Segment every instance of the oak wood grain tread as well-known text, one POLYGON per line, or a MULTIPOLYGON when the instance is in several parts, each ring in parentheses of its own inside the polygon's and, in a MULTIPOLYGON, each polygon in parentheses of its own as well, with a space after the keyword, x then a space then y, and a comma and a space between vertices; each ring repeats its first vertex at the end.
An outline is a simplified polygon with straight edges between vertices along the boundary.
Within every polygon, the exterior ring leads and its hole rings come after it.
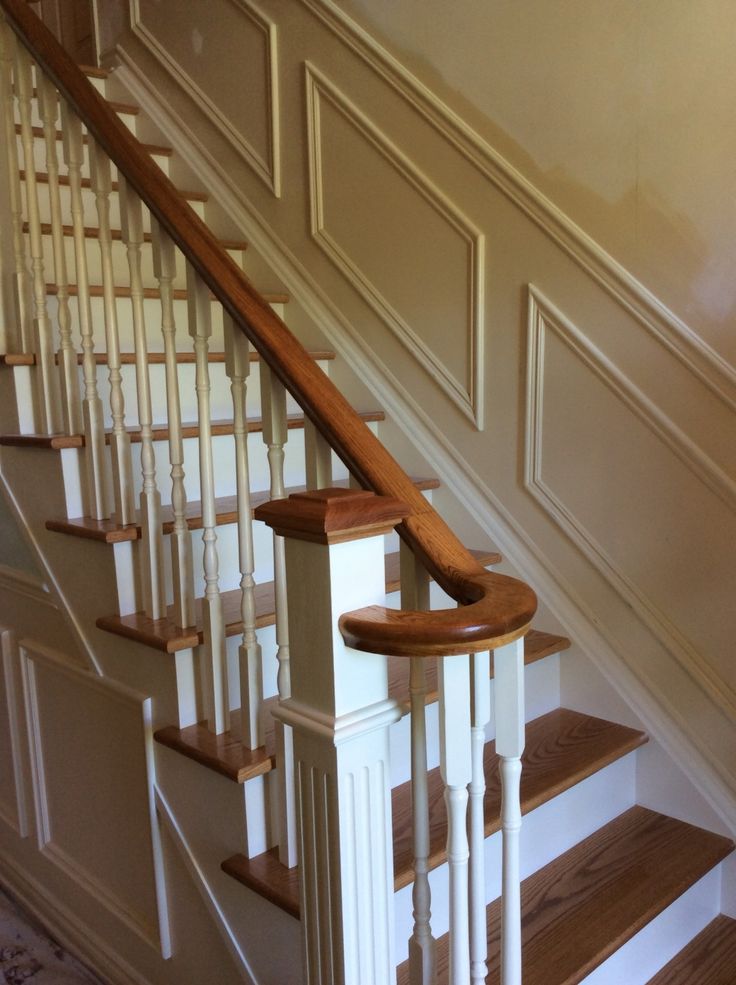
MULTIPOLYGON (((731 840, 638 806, 630 809, 522 882, 523 985, 576 985, 733 850, 731 840)), ((487 908, 489 963, 488 985, 499 985, 499 946, 500 906, 497 900, 487 908)), ((447 935, 437 942, 438 985, 447 983, 447 935)), ((407 963, 398 968, 397 985, 409 985, 407 963)))
MULTIPOLYGON (((0 446, 27 447, 45 448, 55 450, 85 447, 85 436, 81 434, 70 435, 60 434, 49 435, 25 434, 0 434, 0 446)), ((233 435, 233 422, 229 420, 214 420, 211 425, 211 432, 213 437, 233 435)), ((192 423, 183 423, 181 429, 182 437, 186 439, 199 437, 199 425, 192 423)), ((304 428, 304 415, 290 413, 287 417, 287 425, 290 430, 304 428)), ((169 438, 168 426, 156 424, 152 429, 153 441, 163 441, 169 438)), ((381 411, 361 412, 360 416, 364 422, 379 422, 385 420, 385 414, 381 411)), ((246 425, 248 433, 256 433, 262 430, 263 423, 261 418, 248 418, 246 425)), ((141 443, 141 429, 136 427, 126 428, 132 444, 141 443)), ((105 441, 109 444, 111 433, 109 429, 105 431, 105 441)))
MULTIPOLYGON (((185 200, 206 203, 209 199, 209 194, 196 190, 180 190, 179 193, 185 200)), ((48 184, 49 176, 47 172, 35 171, 35 178, 37 183, 42 184, 48 184)), ((58 183, 60 187, 68 187, 70 184, 70 179, 68 175, 59 174, 58 177, 58 183)), ((81 187, 84 189, 91 189, 91 180, 87 177, 81 177, 81 187)), ((119 191, 119 183, 116 181, 112 181, 110 186, 113 193, 119 191)), ((26 181, 26 174, 25 170, 21 169, 19 175, 21 181, 26 181)))
POLYGON ((680 952, 656 975, 649 981, 648 985, 734 985, 736 981, 736 920, 720 915, 715 919, 680 952))
MULTIPOLYGON (((141 111, 139 106, 131 103, 113 100, 104 99, 105 104, 115 113, 121 115, 138 116, 141 111)), ((37 99, 39 94, 35 86, 32 91, 32 98, 37 99)), ((83 74, 89 74, 86 70, 83 74)), ((15 94, 15 89, 13 86, 13 91, 15 94)), ((96 97, 100 94, 95 93, 96 97)))
MULTIPOLYGON (((218 241, 224 250, 246 252, 249 246, 248 241, 233 239, 222 239, 218 241)), ((84 226, 84 238, 99 239, 99 228, 94 226, 84 226)), ((122 241, 122 229, 113 227, 110 231, 112 241, 122 241)), ((65 223, 62 227, 62 234, 67 237, 74 237, 74 227, 65 223)), ((50 223, 40 223, 42 235, 52 235, 52 227, 50 223)), ((146 243, 152 242, 152 233, 144 232, 143 236, 146 243)), ((23 233, 29 233, 29 224, 26 220, 23 224, 23 233)))
POLYGON ((204 722, 181 729, 175 726, 168 726, 155 731, 154 738, 157 742, 189 758, 239 784, 269 772, 275 767, 275 756, 273 719, 271 715, 264 716, 266 722, 265 745, 253 750, 245 749, 242 744, 241 717, 239 709, 232 711, 229 731, 218 736, 208 730, 204 722))
MULTIPOLYGON (((158 156, 171 157, 174 153, 173 148, 165 145, 151 144, 142 142, 141 145, 149 154, 158 156)), ((31 131, 34 138, 38 138, 45 139, 45 132, 43 126, 32 126, 31 131)), ((58 128, 55 132, 55 138, 58 142, 63 140, 63 131, 58 128)), ((15 131, 17 135, 22 135, 22 124, 16 122, 15 127, 15 131)), ((89 138, 85 132, 82 136, 83 144, 89 144, 89 138)))
MULTIPOLYGON (((111 544, 137 540, 141 535, 140 519, 135 524, 121 525, 114 520, 96 520, 86 517, 69 519, 61 518, 47 520, 45 525, 48 530, 111 544)), ((218 526, 237 522, 237 496, 215 498, 216 522, 218 526)), ((187 524, 190 530, 201 529, 202 514, 200 501, 187 502, 187 524)), ((171 506, 163 506, 162 510, 163 522, 163 534, 170 534, 173 529, 173 514, 171 506)), ((439 487, 439 480, 435 478, 415 478, 415 485, 422 490, 431 490, 439 487)), ((251 503, 252 509, 269 500, 270 492, 264 491, 251 491, 251 503)), ((305 491, 306 486, 301 485, 286 488, 286 496, 305 491)), ((331 485, 342 488, 348 488, 348 480, 335 480, 331 485)), ((497 555, 488 564, 500 562, 500 555, 497 555)))
MULTIPOLYGON (((167 653, 173 653, 199 645, 204 641, 201 611, 201 599, 196 599, 195 603, 196 625, 189 627, 180 627, 173 617, 173 606, 169 608, 169 617, 153 620, 142 612, 122 616, 114 615, 99 617, 96 622, 97 627, 167 653)), ((275 611, 273 582, 263 582, 256 586, 255 592, 256 608, 256 628, 274 624, 275 611)), ((241 616, 241 589, 222 592, 227 637, 241 635, 243 627, 241 616)), ((397 556, 388 554, 386 558, 386 592, 396 591, 399 584, 399 567, 397 556)), ((496 558, 495 552, 478 552, 479 564, 487 557, 496 558)), ((398 687, 403 688, 402 676, 398 675, 398 687)))
MULTIPOLYGON (((565 709, 558 709, 527 724, 527 741, 523 761, 521 796, 523 814, 527 813, 646 742, 646 735, 630 728, 565 709)), ((286 871, 274 854, 269 852, 249 860, 237 854, 222 866, 228 873, 294 915, 299 916, 299 880, 286 871), (270 882, 279 887, 279 902, 262 889, 270 882)), ((411 799, 410 784, 406 783, 392 790, 393 849, 394 853, 394 887, 397 891, 413 882, 411 843, 411 799)), ((430 870, 445 862, 446 814, 439 768, 429 772, 430 820, 430 870)), ((488 787, 485 800, 486 836, 498 830, 500 823, 500 793, 495 742, 485 746, 484 769, 488 787)))

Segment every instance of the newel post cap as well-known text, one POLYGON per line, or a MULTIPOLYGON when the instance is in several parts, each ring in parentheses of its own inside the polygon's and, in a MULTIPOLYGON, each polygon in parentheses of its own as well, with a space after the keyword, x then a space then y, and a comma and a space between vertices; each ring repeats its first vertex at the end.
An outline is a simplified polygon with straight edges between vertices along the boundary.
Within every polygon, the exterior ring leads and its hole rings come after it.
POLYGON ((379 496, 369 491, 336 487, 293 494, 285 499, 271 501, 260 506, 254 512, 255 519, 263 521, 279 535, 324 544, 333 544, 388 533, 412 511, 401 501, 385 496, 379 496))

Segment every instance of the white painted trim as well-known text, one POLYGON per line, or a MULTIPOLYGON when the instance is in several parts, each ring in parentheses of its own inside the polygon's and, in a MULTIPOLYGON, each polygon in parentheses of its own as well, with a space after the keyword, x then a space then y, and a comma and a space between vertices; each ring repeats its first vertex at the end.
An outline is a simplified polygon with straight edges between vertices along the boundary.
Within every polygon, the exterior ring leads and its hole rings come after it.
POLYGON ((140 0, 132 0, 130 7, 130 24, 133 32, 216 126, 225 137, 242 156, 278 199, 281 195, 280 130, 280 109, 277 32, 275 24, 267 18, 251 0, 230 0, 265 36, 267 75, 267 123, 269 134, 269 160, 264 160, 242 133, 234 127, 227 117, 158 41, 142 22, 140 10, 140 0))
POLYGON ((436 185, 362 111, 353 101, 311 63, 305 63, 310 189, 311 234, 315 241, 361 296, 365 299, 393 333, 457 406, 479 429, 483 430, 484 360, 484 310, 485 236, 436 185), (325 227, 324 210, 325 186, 322 169, 322 151, 323 141, 320 100, 325 98, 343 117, 464 241, 468 250, 467 277, 469 320, 468 326, 470 366, 466 383, 460 382, 349 256, 325 227))
POLYGON ((697 729, 681 715, 664 694, 645 679, 640 664, 618 647, 618 642, 601 627, 599 620, 560 573, 559 568, 519 526, 501 501, 450 441, 438 432, 429 413, 408 395, 400 380, 375 354, 294 255, 255 210, 198 137, 161 97, 125 50, 118 46, 119 78, 183 157, 204 179, 212 195, 240 227, 248 229, 250 242, 281 282, 288 283, 291 297, 322 330, 337 354, 353 365, 360 365, 362 377, 392 421, 411 439, 420 455, 435 470, 458 503, 468 511, 523 579, 535 585, 535 590, 605 677, 630 705, 652 735, 678 764, 728 827, 736 833, 736 781, 720 762, 715 764, 697 729))
MULTIPOLYGON (((70 856, 53 841, 53 831, 48 804, 46 774, 43 751, 42 724, 39 711, 35 664, 39 663, 59 674, 140 711, 144 727, 145 741, 152 743, 151 714, 151 699, 116 681, 93 674, 89 670, 69 664, 61 655, 31 640, 20 640, 19 649, 26 706, 26 720, 39 852, 120 922, 165 958, 171 957, 171 942, 165 891, 165 875, 159 845, 158 862, 154 848, 154 881, 159 926, 155 927, 114 893, 91 872, 70 856)), ((157 839, 155 819, 152 815, 152 842, 157 839)), ((152 788, 153 778, 149 772, 146 779, 148 788, 152 788)), ((146 750, 146 767, 153 752, 146 750)))
POLYGON ((39 882, 21 869, 16 858, 0 850, 0 869, 3 883, 26 910, 38 916, 44 926, 56 940, 112 985, 157 985, 152 981, 142 976, 118 953, 111 948, 108 942, 89 928, 81 925, 78 915, 52 894, 39 882))
POLYGON ((32 573, 5 565, 0 563, 0 591, 4 591, 25 597, 36 603, 46 605, 58 611, 58 605, 50 594, 48 586, 42 579, 32 573))
POLYGON ((103 671, 85 631, 69 603, 63 590, 47 562, 43 551, 15 495, 2 470, 2 464, 0 458, 0 488, 4 493, 14 515, 15 519, 46 576, 47 580, 46 584, 50 599, 49 603, 61 612, 80 646, 81 652, 94 672, 102 676, 103 671))
POLYGON ((528 326, 525 449, 524 456, 526 489, 563 530, 587 560, 597 568, 647 627, 665 646, 699 687, 732 718, 736 719, 736 691, 720 676, 679 628, 620 567, 591 533, 546 483, 542 474, 543 445, 545 344, 547 331, 553 332, 611 391, 630 410, 712 491, 719 495, 732 510, 736 504, 736 485, 650 400, 558 309, 531 285, 528 290, 528 326))
POLYGON ((16 641, 12 630, 0 626, 0 657, 2 661, 6 692, 7 707, 16 804, 14 818, 7 806, 0 802, 0 818, 23 839, 29 835, 28 803, 21 733, 21 726, 18 705, 20 690, 20 683, 16 678, 19 653, 16 641))
POLYGON ((335 0, 300 0, 306 7, 413 107, 428 123, 534 222, 601 287, 730 408, 736 410, 736 370, 650 291, 542 193, 447 105, 341 9, 335 0))
POLYGON ((238 969, 240 976, 250 985, 260 985, 241 947, 236 934, 231 927, 203 869, 196 857, 174 813, 160 788, 154 784, 154 795, 155 807, 192 879, 238 969))

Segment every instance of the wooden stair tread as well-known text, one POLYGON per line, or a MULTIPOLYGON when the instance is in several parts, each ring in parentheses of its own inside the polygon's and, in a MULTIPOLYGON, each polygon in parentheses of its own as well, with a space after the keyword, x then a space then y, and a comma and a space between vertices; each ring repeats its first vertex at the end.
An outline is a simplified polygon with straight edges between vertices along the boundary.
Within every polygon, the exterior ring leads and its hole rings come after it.
MULTIPOLYGON (((733 850, 732 842, 723 837, 636 805, 522 882, 522 932, 524 985, 576 985, 733 850)), ((487 985, 499 984, 500 901, 496 901, 487 908, 489 947, 489 971, 487 985)), ((438 941, 437 954, 438 983, 448 982, 447 934, 438 941)), ((397 985, 408 985, 408 963, 398 968, 397 985)))
MULTIPOLYGON (((260 295, 268 304, 285 304, 289 302, 291 296, 285 292, 265 292, 260 295)), ((159 288, 146 287, 142 289, 144 298, 157 300, 161 298, 159 288)), ((131 288, 127 286, 115 286, 114 293, 116 298, 131 298, 131 288)), ((104 297, 104 290, 102 285, 89 285, 89 297, 98 298, 104 297)), ((188 296, 186 289, 174 289, 172 293, 174 300, 187 300, 188 296)), ((50 296, 55 296, 59 293, 58 285, 50 283, 46 285, 46 293, 50 296)), ((74 284, 68 284, 68 296, 76 297, 78 293, 78 286, 74 284)))
MULTIPOLYGON (((171 653, 197 646, 203 642, 203 628, 201 612, 201 599, 196 599, 195 604, 196 624, 190 627, 179 627, 173 617, 173 606, 169 607, 170 616, 154 621, 143 612, 122 616, 114 615, 100 617, 96 622, 98 628, 139 642, 161 651, 171 653)), ((227 637, 240 635, 243 629, 241 617, 241 592, 239 588, 222 593, 224 615, 227 637)), ((261 627, 274 624, 274 591, 273 582, 264 582, 257 585, 255 590, 256 610, 256 627, 261 627)), ((386 567, 386 592, 395 591, 398 587, 398 561, 387 554, 386 567)), ((485 557, 497 558, 496 552, 478 552, 478 559, 482 562, 485 557)), ((406 692, 402 690, 400 694, 403 698, 406 692)))
MULTIPOLYGON (((100 541, 106 543, 118 543, 140 539, 141 534, 140 521, 124 526, 117 523, 114 519, 106 520, 96 520, 86 517, 70 519, 62 518, 48 520, 45 525, 48 530, 100 541)), ((223 525, 237 522, 237 496, 217 497, 215 503, 217 525, 223 525)), ((200 501, 187 502, 187 523, 190 530, 201 529, 202 514, 200 501)), ((171 505, 162 507, 164 535, 171 533, 173 528, 173 513, 171 505)), ((439 480, 432 478, 415 478, 414 483, 419 490, 431 490, 439 487, 439 480)), ((269 491, 251 491, 251 504, 253 509, 270 499, 269 491)), ((286 488, 286 495, 305 491, 305 485, 300 485, 286 488)), ((332 484, 338 487, 348 488, 348 480, 335 480, 332 484)), ((497 555, 496 560, 485 563, 498 563, 501 555, 497 555)))
POLYGON ((107 69, 96 66, 80 64, 79 67, 82 72, 89 77, 105 80, 110 76, 111 72, 107 69))
POLYGON ((239 784, 269 772, 275 765, 273 718, 269 715, 264 716, 266 722, 265 745, 254 750, 248 750, 243 747, 240 710, 231 711, 230 730, 218 736, 209 731, 204 722, 181 729, 175 726, 168 726, 158 730, 153 734, 156 741, 213 770, 239 784))
MULTIPOLYGON (((49 448, 54 450, 85 447, 85 436, 80 434, 70 435, 59 434, 49 435, 0 433, 0 446, 49 448)), ((233 434, 233 420, 212 421, 211 430, 213 437, 233 434)), ((183 423, 181 430, 183 438, 196 438, 199 434, 199 426, 194 423, 183 423)), ((385 420, 385 414, 381 411, 360 412, 361 419, 366 422, 379 422, 385 420)), ((288 429, 299 429, 304 427, 304 416, 300 414, 291 414, 287 416, 288 429)), ((155 425, 152 429, 154 441, 168 440, 169 434, 168 427, 164 425, 155 425)), ((262 430, 262 418, 248 418, 246 425, 248 433, 254 433, 262 430)), ((141 428, 130 427, 126 429, 132 443, 141 443, 141 428)), ((109 444, 111 432, 108 428, 105 433, 105 441, 109 444)))
MULTIPOLYGON (((125 102, 105 99, 100 96, 114 112, 120 115, 129 115, 136 116, 140 114, 141 110, 137 105, 125 102)), ((35 86, 32 91, 32 98, 37 99, 39 94, 35 86)), ((12 91, 15 93, 15 86, 12 91)))
MULTIPOLYGON (((521 797, 523 814, 527 813, 646 742, 646 735, 633 729, 565 709, 558 709, 527 724, 527 741, 523 761, 521 797)), ((286 871, 274 853, 269 852, 251 859, 237 854, 222 865, 224 870, 295 916, 299 917, 299 888, 296 870, 286 871), (270 883, 279 887, 280 901, 261 889, 270 883)), ((411 803, 410 784, 406 783, 392 790, 392 804, 394 851, 394 887, 397 891, 413 882, 411 843, 411 803)), ((446 817, 441 779, 438 768, 429 772, 431 870, 445 861, 446 817)), ((495 743, 486 743, 484 769, 488 786, 485 802, 486 837, 500 827, 500 794, 495 743)))
MULTIPOLYGON (((173 156, 173 148, 163 145, 145 143, 141 142, 141 146, 152 155, 164 156, 169 157, 173 156)), ((31 131, 34 138, 45 138, 45 132, 43 126, 32 126, 31 131)), ((63 140, 63 133, 59 128, 55 132, 55 138, 58 142, 63 140)), ((22 125, 19 123, 15 123, 15 131, 17 135, 22 135, 22 125)), ((84 144, 89 144, 89 135, 85 133, 81 136, 84 144)))
MULTIPOLYGON (((645 743, 647 738, 646 734, 631 728, 566 709, 561 708, 527 723, 521 787, 522 813, 527 813, 645 743)), ((412 882, 411 783, 407 782, 392 791, 395 885, 398 889, 412 882)), ((440 771, 436 768, 428 773, 430 816, 430 870, 446 860, 446 811, 443 797, 444 791, 440 771)), ((485 744, 484 769, 487 786, 484 804, 486 838, 500 829, 501 796, 498 758, 495 752, 495 742, 485 744)))
POLYGON ((656 975, 649 981, 648 985, 734 985, 736 981, 736 920, 720 914, 656 975))
MULTIPOLYGON (((249 247, 248 241, 232 239, 220 239, 219 243, 223 249, 235 251, 237 250, 245 252, 249 247)), ((99 228, 92 226, 84 226, 84 234, 85 238, 99 238, 99 228)), ((112 241, 122 241, 122 229, 113 227, 110 231, 112 241)), ((69 237, 74 237, 74 229, 72 225, 64 224, 61 229, 64 236, 69 237)), ((41 235, 52 235, 52 227, 50 223, 41 223, 41 235)), ((152 236, 150 232, 143 232, 145 242, 152 242, 152 236)), ((23 233, 29 233, 29 224, 26 220, 23 224, 23 233)))
MULTIPOLYGON (((186 200, 191 201, 207 202, 210 196, 205 192, 189 190, 179 190, 179 194, 186 200)), ((49 176, 47 172, 35 171, 36 182, 42 184, 47 184, 49 180, 49 176)), ((65 187, 69 186, 70 182, 69 176, 61 174, 57 176, 59 185, 65 187)), ((91 188, 91 180, 87 177, 81 177, 81 187, 85 189, 91 188)), ((119 183, 116 181, 111 181, 111 190, 116 193, 119 189, 119 183)), ((24 169, 20 169, 19 175, 21 181, 26 181, 26 173, 24 169)))

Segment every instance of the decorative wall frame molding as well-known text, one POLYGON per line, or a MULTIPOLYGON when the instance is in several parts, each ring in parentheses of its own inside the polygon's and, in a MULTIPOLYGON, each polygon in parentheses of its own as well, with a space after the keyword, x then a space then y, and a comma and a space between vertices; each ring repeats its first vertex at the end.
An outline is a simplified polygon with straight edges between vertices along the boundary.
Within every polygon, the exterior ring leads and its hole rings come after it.
POLYGON ((265 83, 267 97, 266 112, 268 139, 268 155, 266 160, 245 136, 235 128, 222 111, 159 42, 142 21, 139 0, 132 0, 130 7, 130 21, 132 30, 168 72, 173 76, 199 108, 212 120, 223 135, 242 156, 278 199, 281 195, 281 135, 279 89, 278 48, 276 27, 251 0, 227 0, 263 34, 267 76, 265 83))
POLYGON ((436 185, 363 113, 353 101, 308 61, 305 65, 310 183, 311 232, 315 241, 356 290, 370 305, 388 327, 456 405, 479 429, 483 429, 484 358, 484 305, 485 239, 482 233, 436 185), (466 245, 467 253, 469 372, 466 382, 459 381, 406 320, 389 302, 326 228, 324 209, 326 193, 322 164, 323 131, 321 109, 322 100, 327 101, 358 133, 454 231, 466 245))
POLYGON ((353 51, 461 154, 534 222, 601 287, 730 408, 736 412, 736 369, 722 357, 567 215, 542 193, 430 89, 408 70, 373 37, 342 10, 336 0, 300 0, 340 41, 353 51))
POLYGON ((123 685, 70 664, 63 656, 31 641, 23 640, 19 643, 21 669, 25 699, 25 707, 38 847, 40 852, 78 886, 139 938, 166 958, 171 956, 171 941, 160 835, 153 810, 153 759, 152 742, 151 701, 123 685), (150 812, 154 880, 157 910, 157 925, 153 925, 142 913, 133 908, 55 841, 48 791, 51 780, 47 773, 43 741, 43 722, 41 718, 36 668, 37 664, 74 682, 74 683, 122 704, 141 715, 141 728, 145 745, 146 782, 150 812))
POLYGON ((4 591, 25 597, 36 603, 58 610, 58 604, 51 594, 48 586, 41 578, 29 572, 0 564, 0 591, 4 591))
MULTIPOLYGON (((354 326, 343 318, 338 308, 297 257, 251 204, 197 134, 151 84, 150 79, 124 48, 117 46, 116 57, 121 79, 187 162, 204 178, 214 197, 248 233, 251 243, 280 280, 289 285, 291 295, 322 330, 336 352, 354 365, 360 365, 366 384, 431 468, 441 475, 449 494, 476 519, 477 523, 524 579, 534 583, 537 593, 590 657, 595 666, 638 714, 651 734, 683 769, 695 788, 706 798, 726 824, 732 825, 736 810, 736 778, 730 764, 716 757, 699 730, 664 691, 648 678, 641 666, 599 621, 590 607, 533 538, 523 530, 497 494, 448 438, 439 432, 431 413, 412 398, 391 368, 378 358, 354 326)), ((719 707, 713 711, 725 720, 719 707)))
POLYGON ((680 629, 619 566, 592 534, 545 481, 542 471, 544 419, 545 344, 549 332, 562 341, 577 357, 631 411, 710 489, 718 495, 733 509, 736 502, 736 490, 731 480, 670 420, 561 312, 536 289, 530 285, 528 289, 528 327, 525 448, 524 456, 525 488, 563 530, 587 560, 597 568, 649 629, 712 700, 736 720, 736 691, 719 676, 680 629))
POLYGON ((10 738, 10 754, 13 770, 13 781, 15 793, 15 804, 8 804, 0 800, 0 819, 23 839, 29 835, 28 808, 28 792, 26 788, 26 769, 23 756, 23 744, 19 706, 21 698, 21 689, 18 677, 18 647, 12 630, 0 627, 0 655, 6 695, 9 734, 10 738))

